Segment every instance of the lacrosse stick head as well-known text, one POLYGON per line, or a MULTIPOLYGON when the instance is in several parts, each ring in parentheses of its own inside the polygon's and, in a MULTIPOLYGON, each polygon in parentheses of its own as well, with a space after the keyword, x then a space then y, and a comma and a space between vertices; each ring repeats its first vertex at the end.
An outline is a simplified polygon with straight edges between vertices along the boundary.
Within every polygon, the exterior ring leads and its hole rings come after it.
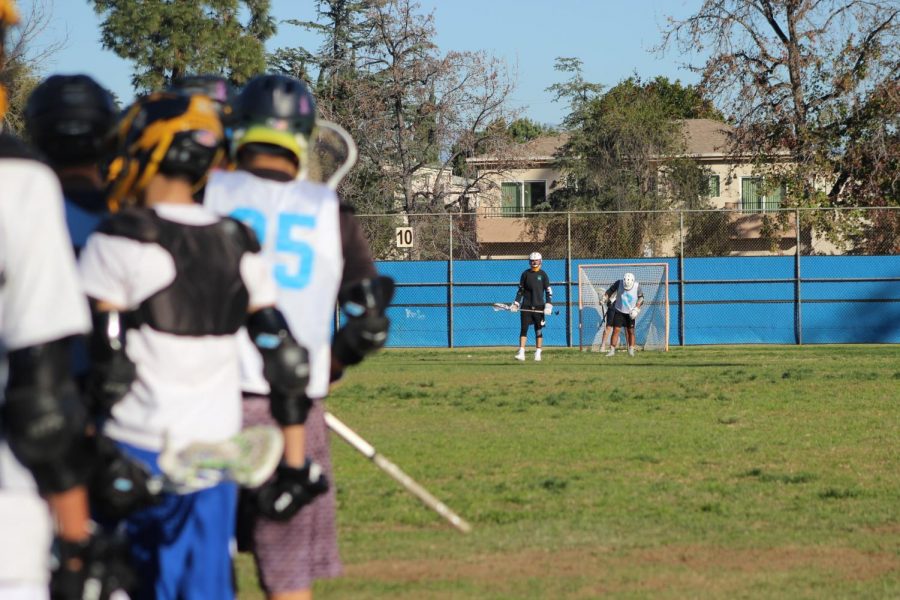
POLYGON ((248 488, 258 487, 273 474, 283 455, 283 435, 278 428, 271 426, 257 426, 247 428, 228 439, 216 442, 196 442, 180 447, 173 446, 167 436, 157 462, 166 480, 166 487, 178 493, 188 493, 208 488, 226 481, 231 481, 248 488))
POLYGON ((316 121, 316 126, 311 143, 309 167, 306 177, 310 180, 320 182, 326 185, 329 189, 336 190, 341 182, 349 173, 357 161, 358 155, 358 149, 352 137, 348 132, 338 125, 330 121, 320 119, 316 121))

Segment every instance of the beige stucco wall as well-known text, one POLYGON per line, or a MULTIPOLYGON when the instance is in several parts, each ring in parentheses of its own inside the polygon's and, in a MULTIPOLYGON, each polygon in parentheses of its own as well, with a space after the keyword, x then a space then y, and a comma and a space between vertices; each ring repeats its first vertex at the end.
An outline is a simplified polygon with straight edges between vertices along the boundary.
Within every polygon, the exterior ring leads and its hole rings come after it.
POLYGON ((488 189, 479 194, 479 208, 484 209, 499 208, 501 204, 501 184, 515 182, 545 181, 548 196, 559 186, 560 174, 558 170, 550 167, 539 167, 541 168, 518 169, 509 169, 500 174, 492 174, 486 178, 491 180, 492 184, 488 189))

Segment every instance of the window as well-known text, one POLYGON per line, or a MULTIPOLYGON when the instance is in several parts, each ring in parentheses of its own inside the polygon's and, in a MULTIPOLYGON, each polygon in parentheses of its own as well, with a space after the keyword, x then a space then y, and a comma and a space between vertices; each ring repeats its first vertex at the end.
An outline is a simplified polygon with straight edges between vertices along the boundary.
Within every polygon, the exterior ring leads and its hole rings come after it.
POLYGON ((720 196, 720 179, 719 175, 710 175, 708 181, 709 197, 714 198, 720 196))
POLYGON ((742 187, 741 208, 742 212, 763 212, 772 211, 778 209, 785 194, 785 189, 783 185, 779 185, 772 187, 766 187, 764 180, 761 178, 742 178, 742 187))
POLYGON ((502 182, 501 187, 501 215, 514 217, 521 216, 523 212, 531 210, 532 207, 545 202, 547 197, 545 180, 538 181, 518 182, 502 182))
POLYGON ((524 209, 529 210, 536 206, 545 202, 546 200, 546 181, 540 180, 542 181, 532 181, 524 183, 525 196, 524 197, 524 209))

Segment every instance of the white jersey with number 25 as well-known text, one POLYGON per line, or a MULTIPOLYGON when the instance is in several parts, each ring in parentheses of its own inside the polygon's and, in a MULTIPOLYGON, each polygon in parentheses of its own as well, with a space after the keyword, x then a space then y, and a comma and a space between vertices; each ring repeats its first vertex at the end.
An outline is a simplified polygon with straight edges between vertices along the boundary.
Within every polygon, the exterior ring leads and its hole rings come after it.
MULTIPOLYGON (((279 289, 278 308, 285 315, 293 335, 310 353, 311 377, 306 391, 309 398, 321 398, 327 395, 330 377, 331 337, 336 298, 343 271, 344 262, 340 232, 339 201, 335 192, 320 184, 308 181, 279 182, 261 178, 244 171, 227 172, 217 171, 211 177, 204 193, 204 203, 214 212, 240 219, 255 231, 265 255, 272 265, 274 277, 279 289)), ((247 336, 242 335, 242 386, 245 392, 267 394, 270 389, 262 376, 262 360, 247 336)))

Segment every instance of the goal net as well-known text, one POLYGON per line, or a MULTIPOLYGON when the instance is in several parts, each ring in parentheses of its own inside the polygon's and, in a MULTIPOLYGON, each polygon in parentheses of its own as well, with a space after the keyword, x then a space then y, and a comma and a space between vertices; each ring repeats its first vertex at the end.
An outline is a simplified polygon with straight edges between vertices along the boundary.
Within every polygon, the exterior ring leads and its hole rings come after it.
MULTIPOLYGON (((635 330, 637 347, 646 350, 668 351, 669 328, 668 263, 617 263, 613 264, 588 264, 579 266, 578 282, 579 306, 579 346, 581 350, 600 351, 606 323, 605 318, 607 307, 602 305, 602 298, 607 289, 628 272, 633 273, 644 295, 644 302, 636 322, 635 330)), ((624 344, 620 342, 619 347, 624 348, 624 344)), ((620 336, 624 337, 624 332, 620 332, 620 336)))

